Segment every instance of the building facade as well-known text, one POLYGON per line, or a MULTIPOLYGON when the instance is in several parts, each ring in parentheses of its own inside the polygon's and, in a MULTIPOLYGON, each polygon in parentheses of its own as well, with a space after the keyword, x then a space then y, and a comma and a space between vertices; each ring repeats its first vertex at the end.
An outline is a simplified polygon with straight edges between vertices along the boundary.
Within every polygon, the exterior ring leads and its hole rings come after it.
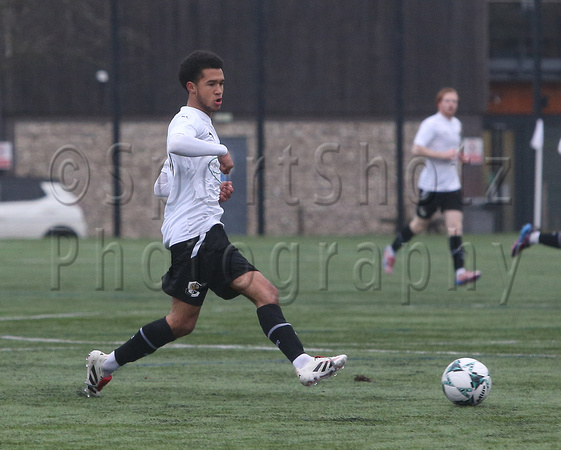
MULTIPOLYGON (((115 113, 111 13, 108 2, 58 1, 47 5, 31 0, 1 2, 3 32, 0 93, 2 139, 13 142, 15 151, 12 170, 19 175, 80 176, 80 186, 87 185, 82 201, 91 229, 112 229, 112 172, 109 153, 118 150, 121 154, 123 236, 158 236, 162 204, 151 195, 151 186, 165 154, 165 134, 168 121, 187 99, 177 80, 176 69, 182 58, 197 47, 215 51, 225 58, 226 87, 224 109, 216 127, 222 139, 243 139, 245 144, 245 200, 248 234, 258 232, 258 214, 264 214, 266 234, 392 233, 397 224, 397 160, 402 150, 403 169, 401 182, 406 218, 414 212, 416 163, 409 153, 418 122, 435 111, 434 96, 441 87, 454 86, 460 93, 459 117, 464 124, 464 136, 483 143, 483 160, 462 172, 467 200, 466 225, 474 231, 510 231, 532 217, 533 158, 528 145, 535 121, 527 93, 533 82, 528 66, 530 29, 521 43, 512 41, 511 17, 519 17, 518 31, 531 26, 532 11, 526 1, 499 2, 483 0, 403 0, 392 2, 381 0, 244 0, 207 2, 203 0, 144 2, 119 0, 119 109, 121 124, 120 146, 113 146, 112 120, 115 113), (57 165, 66 153, 87 161, 91 175, 61 173, 57 165), (264 152, 264 192, 257 192, 256 175, 259 151, 264 152), (523 56, 507 53, 514 48, 528 50, 523 56), (258 139, 258 121, 264 123, 263 140, 258 139), (108 80, 95 76, 101 69, 109 74, 108 80), (264 210, 259 211, 258 195, 263 195, 264 210)), ((556 57, 544 58, 544 80, 546 141, 552 146, 560 96, 556 57)), ((561 220, 555 201, 556 182, 546 182, 546 223, 554 227, 561 220)), ((546 19, 542 29, 549 30, 561 15, 559 2, 543 1, 546 19)), ((546 180, 555 175, 557 164, 554 154, 546 154, 546 180)), ((554 55, 558 34, 544 33, 547 51, 554 55)))

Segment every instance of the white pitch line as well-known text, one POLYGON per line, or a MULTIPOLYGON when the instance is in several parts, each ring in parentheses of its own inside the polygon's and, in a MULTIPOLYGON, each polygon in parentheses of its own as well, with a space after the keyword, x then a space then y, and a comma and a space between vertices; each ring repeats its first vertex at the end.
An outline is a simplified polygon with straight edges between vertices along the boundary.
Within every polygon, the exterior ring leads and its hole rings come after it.
MULTIPOLYGON (((71 344, 89 344, 93 345, 97 343, 91 341, 82 341, 66 340, 50 338, 43 338, 39 337, 35 338, 18 336, 6 335, 2 335, 4 336, 0 336, 0 339, 5 340, 25 342, 35 342, 48 343, 71 344)), ((114 344, 119 344, 115 342, 114 344)))
POLYGON ((248 346, 232 344, 226 345, 220 345, 204 344, 200 345, 194 344, 187 344, 175 343, 166 345, 166 349, 167 348, 203 349, 229 350, 252 350, 271 351, 275 351, 279 349, 273 346, 264 347, 266 346, 248 346))
POLYGON ((71 313, 51 314, 47 314, 24 316, 12 316, 0 317, 0 321, 12 321, 35 320, 54 319, 67 318, 88 317, 93 316, 101 314, 97 312, 93 312, 91 313, 71 313))
MULTIPOLYGON (((231 344, 227 345, 195 344, 170 343, 164 347, 167 348, 204 349, 229 350, 250 350, 273 351, 277 351, 277 348, 273 346, 261 346, 241 345, 231 344)), ((85 344, 101 346, 108 345, 118 345, 123 343, 119 341, 107 342, 100 344, 99 342, 89 341, 67 340, 52 338, 30 337, 7 335, 1 335, 0 339, 5 340, 25 342, 57 343, 60 344, 85 344)), ((333 351, 330 349, 310 348, 309 351, 333 351)))
POLYGON ((550 358, 558 358, 560 355, 550 354, 529 354, 503 353, 493 354, 477 352, 442 351, 399 350, 371 349, 364 349, 365 352, 378 353, 401 354, 426 355, 451 355, 468 354, 468 352, 470 356, 485 356, 483 355, 502 357, 527 357, 550 358))
MULTIPOLYGON (((40 349, 36 347, 26 347, 24 348, 0 348, 0 352, 7 352, 9 353, 19 351, 36 351, 40 349)), ((57 347, 41 347, 40 350, 43 351, 67 351, 70 349, 76 349, 75 347, 61 346, 57 347)))
MULTIPOLYGON (((214 345, 210 344, 192 344, 170 343, 163 348, 168 349, 172 348, 221 350, 238 350, 261 351, 277 351, 277 348, 273 346, 260 346, 231 344, 227 345, 219 344, 214 345)), ((72 345, 83 344, 93 345, 98 347, 115 345, 119 345, 123 342, 115 341, 102 343, 91 341, 68 340, 36 337, 35 338, 9 335, 1 335, 0 339, 13 341, 70 344, 72 345)), ((466 352, 450 351, 433 351, 411 350, 371 349, 362 349, 358 352, 389 354, 433 355, 447 355, 456 356, 466 352)), ((477 356, 512 357, 558 358, 560 355, 550 354, 532 354, 510 353, 502 353, 494 354, 475 352, 467 352, 470 356, 477 356)), ((307 350, 312 353, 322 353, 333 352, 334 350, 330 348, 308 348, 307 350)))

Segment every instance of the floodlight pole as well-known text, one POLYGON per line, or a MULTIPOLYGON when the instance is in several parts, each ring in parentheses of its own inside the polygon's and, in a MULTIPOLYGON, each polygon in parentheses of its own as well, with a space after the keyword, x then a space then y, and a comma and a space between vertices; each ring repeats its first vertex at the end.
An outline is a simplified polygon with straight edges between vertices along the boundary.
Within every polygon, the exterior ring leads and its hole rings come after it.
MULTIPOLYGON (((533 71, 533 122, 537 124, 537 120, 541 118, 542 114, 543 99, 541 90, 542 74, 542 17, 541 0, 533 0, 532 23, 532 38, 533 60, 534 64, 533 71)), ((536 150, 535 178, 534 201, 534 214, 533 225, 537 228, 541 228, 542 224, 542 200, 543 178, 543 143, 541 148, 536 150)))
POLYGON ((256 185, 257 211, 257 231, 259 235, 265 235, 265 159, 264 155, 265 141, 264 129, 266 110, 265 85, 266 85, 265 72, 265 58, 266 54, 265 49, 266 28, 265 21, 265 0, 255 0, 255 18, 256 28, 255 32, 256 64, 256 110, 257 122, 256 126, 257 148, 257 161, 256 165, 257 175, 256 185))
POLYGON ((404 196, 404 184, 403 161, 404 157, 403 146, 404 107, 403 88, 404 90, 404 29, 403 4, 402 0, 395 1, 396 13, 395 36, 396 42, 395 65, 395 90, 396 112, 395 120, 396 124, 396 176, 397 209, 396 228, 399 231, 404 225, 405 219, 404 196))
POLYGON ((5 103, 4 92, 4 78, 2 70, 0 68, 0 141, 6 141, 6 127, 4 123, 4 112, 5 106, 4 108, 5 103))
POLYGON ((120 154, 118 146, 120 142, 120 125, 121 115, 120 92, 120 78, 119 74, 120 58, 120 44, 119 39, 120 29, 118 9, 118 0, 111 0, 111 31, 112 53, 112 104, 113 126, 113 145, 112 149, 113 175, 113 213, 114 237, 121 237, 121 196, 120 171, 120 154))

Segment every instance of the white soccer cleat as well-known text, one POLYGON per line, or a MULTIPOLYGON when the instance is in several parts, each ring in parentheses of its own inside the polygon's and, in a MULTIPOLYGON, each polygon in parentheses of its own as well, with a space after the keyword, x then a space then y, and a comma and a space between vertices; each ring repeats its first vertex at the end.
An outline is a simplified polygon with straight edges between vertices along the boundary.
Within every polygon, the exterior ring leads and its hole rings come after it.
POLYGON ((461 272, 456 275, 456 285, 465 285, 469 283, 473 283, 478 280, 481 276, 481 271, 478 270, 474 271, 462 270, 461 272))
POLYGON ((320 381, 336 374, 336 372, 344 367, 347 361, 347 355, 339 355, 334 357, 325 357, 317 356, 311 360, 302 368, 295 370, 301 382, 304 386, 316 385, 320 381))
POLYGON ((393 269, 396 259, 395 252, 392 247, 389 245, 384 248, 382 263, 384 271, 387 274, 391 274, 393 273, 393 269))
POLYGON ((99 397, 101 389, 112 379, 112 375, 104 376, 102 366, 108 356, 104 353, 98 350, 94 350, 88 354, 86 367, 87 369, 87 377, 85 382, 86 386, 84 390, 87 396, 99 397))

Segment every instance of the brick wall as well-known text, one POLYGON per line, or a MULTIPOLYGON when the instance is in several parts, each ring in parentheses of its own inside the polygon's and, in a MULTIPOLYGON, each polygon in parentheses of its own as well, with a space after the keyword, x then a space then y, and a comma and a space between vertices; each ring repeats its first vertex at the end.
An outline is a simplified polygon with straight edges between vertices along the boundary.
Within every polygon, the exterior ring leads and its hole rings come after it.
MULTIPOLYGON (((352 121, 270 121, 265 125, 266 161, 266 233, 272 235, 301 234, 393 234, 396 213, 395 132, 393 121, 352 121)), ((97 120, 34 120, 19 120, 15 124, 16 172, 20 175, 49 176, 62 177, 68 186, 76 180, 75 192, 81 195, 80 203, 85 212, 91 235, 95 235, 96 228, 103 228, 107 236, 113 233, 113 208, 111 202, 113 179, 111 172, 112 127, 109 122, 97 120)), ((123 237, 140 237, 159 238, 163 206, 152 194, 152 186, 165 155, 165 142, 168 119, 144 121, 124 121, 121 126, 121 178, 123 182, 122 233, 123 237)), ((248 234, 256 234, 257 219, 254 184, 256 145, 254 121, 235 121, 215 124, 220 137, 246 137, 248 146, 248 234)), ((405 167, 409 167, 411 142, 419 122, 408 122, 405 127, 405 167)), ((405 173, 407 218, 413 213, 412 173, 405 173)))

